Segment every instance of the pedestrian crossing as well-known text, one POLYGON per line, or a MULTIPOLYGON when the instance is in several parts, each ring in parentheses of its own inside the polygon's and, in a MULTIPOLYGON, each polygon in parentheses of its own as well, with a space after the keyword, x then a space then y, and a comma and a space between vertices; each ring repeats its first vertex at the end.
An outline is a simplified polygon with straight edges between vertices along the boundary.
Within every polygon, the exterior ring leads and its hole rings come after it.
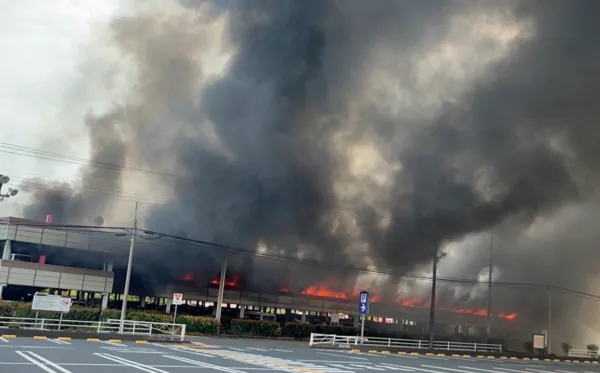
MULTIPOLYGON (((411 372, 418 373, 579 373, 583 371, 568 365, 557 365, 540 363, 528 363, 516 361, 496 361, 477 359, 454 359, 431 357, 396 356, 392 355, 385 357, 381 356, 353 357, 359 361, 349 359, 340 353, 337 360, 301 360, 281 358, 248 352, 235 352, 223 349, 204 351, 203 354, 227 359, 272 369, 290 372, 349 373, 393 373, 411 372)), ((600 373, 598 370, 592 373, 600 373)))

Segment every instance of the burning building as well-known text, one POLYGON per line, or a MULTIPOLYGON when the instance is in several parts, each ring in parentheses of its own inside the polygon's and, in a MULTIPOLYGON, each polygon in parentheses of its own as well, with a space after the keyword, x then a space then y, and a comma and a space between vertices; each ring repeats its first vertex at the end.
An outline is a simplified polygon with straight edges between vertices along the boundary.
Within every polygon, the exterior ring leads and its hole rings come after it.
MULTIPOLYGON (((352 297, 357 278, 354 268, 367 268, 384 273, 405 274, 428 267, 439 249, 450 254, 440 262, 441 277, 475 280, 489 266, 489 235, 493 236, 495 281, 534 284, 557 284, 585 290, 596 277, 598 231, 593 223, 600 207, 597 191, 600 129, 596 122, 600 110, 594 99, 600 77, 597 41, 599 1, 513 0, 486 2, 320 0, 172 1, 153 3, 139 10, 125 9, 99 30, 113 52, 98 64, 114 66, 132 84, 119 92, 120 102, 81 118, 88 128, 92 162, 81 170, 80 184, 31 190, 25 217, 40 219, 51 211, 57 223, 91 224, 98 213, 117 226, 129 220, 131 207, 113 198, 116 192, 134 192, 148 199, 163 195, 165 200, 148 206, 141 219, 148 229, 249 250, 264 256, 277 255, 313 264, 295 270, 278 260, 260 264, 246 256, 237 263, 245 286, 273 295, 279 291, 285 278, 290 293, 344 301, 352 297), (334 277, 344 282, 324 291, 320 280, 334 277), (91 189, 107 192, 90 196, 91 189), (336 270, 317 263, 336 264, 336 270)), ((206 267, 218 268, 216 256, 199 253, 196 247, 164 242, 139 268, 155 286, 192 271, 189 284, 207 283, 206 267)), ((531 330, 544 328, 538 316, 546 313, 546 302, 512 287, 497 301, 507 319, 522 318, 520 307, 531 308, 531 330)), ((479 316, 482 296, 478 285, 467 289, 441 289, 439 307, 479 316)), ((396 307, 420 309, 429 302, 425 291, 405 291, 399 300, 392 296, 411 282, 394 280, 376 286, 382 304, 389 300, 396 307)), ((577 304, 569 304, 560 312, 567 318, 579 308, 577 304)), ((581 334, 565 327, 565 339, 581 334)), ((84 84, 106 86, 90 77, 84 84)), ((595 326, 584 329, 587 337, 594 335, 595 326)))

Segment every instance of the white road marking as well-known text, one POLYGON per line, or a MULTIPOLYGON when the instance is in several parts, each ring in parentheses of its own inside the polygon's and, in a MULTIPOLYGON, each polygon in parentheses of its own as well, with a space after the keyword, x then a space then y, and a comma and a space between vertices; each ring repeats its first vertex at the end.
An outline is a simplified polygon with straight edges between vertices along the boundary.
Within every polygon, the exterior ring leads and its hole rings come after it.
POLYGON ((263 348, 249 347, 248 347, 245 349, 252 350, 266 352, 269 350, 267 349, 263 348))
POLYGON ((48 341, 58 344, 63 344, 70 345, 71 343, 64 341, 63 341, 56 339, 48 339, 48 341))
POLYGON ((39 367, 46 371, 50 373, 62 372, 63 373, 72 373, 70 371, 37 354, 31 351, 16 351, 16 353, 20 355, 26 359, 32 362, 39 367))
POLYGON ((383 363, 380 364, 380 365, 388 367, 392 367, 389 369, 405 371, 411 371, 409 372, 415 371, 407 367, 399 366, 391 364, 383 363))
POLYGON ((183 362, 202 367, 210 368, 216 370, 228 373, 242 373, 241 371, 227 367, 211 364, 190 359, 183 357, 175 355, 162 355, 162 357, 183 362))
POLYGON ((375 366, 363 364, 349 364, 350 367, 355 368, 359 368, 363 369, 380 371, 384 371, 386 369, 379 368, 375 366))
POLYGON ((283 352, 287 352, 289 353, 294 352, 290 350, 280 349, 273 349, 273 351, 283 352))
POLYGON ((150 373, 169 373, 165 371, 154 367, 153 367, 122 358, 116 356, 103 353, 94 353, 94 355, 101 357, 105 359, 113 361, 121 364, 127 366, 150 373))
POLYGON ((55 373, 57 372, 53 370, 39 362, 31 357, 25 354, 24 352, 20 351, 16 351, 17 355, 18 354, 35 365, 39 367, 45 371, 49 373, 55 373))
POLYGON ((108 341, 100 341, 100 343, 101 343, 113 346, 126 347, 126 345, 121 343, 112 342, 108 341))
POLYGON ((320 352, 318 351, 315 353, 319 354, 332 356, 339 357, 337 358, 343 357, 348 359, 363 360, 367 360, 369 359, 357 357, 351 356, 340 356, 340 354, 333 353, 329 352, 320 352))
POLYGON ((40 345, 34 346, 23 346, 15 345, 0 345, 0 348, 13 348, 32 349, 74 349, 74 347, 50 346, 38 346, 40 345))
POLYGON ((493 369, 488 369, 472 367, 463 366, 459 366, 459 368, 469 369, 474 370, 485 372, 496 373, 502 373, 497 370, 493 369))
POLYGON ((447 371, 457 372, 462 373, 472 373, 472 372, 468 370, 451 368, 436 366, 424 365, 420 365, 423 367, 430 368, 441 369, 447 371))
POLYGON ((0 341, 7 343, 8 343, 10 342, 6 339, 2 337, 0 337, 0 341))

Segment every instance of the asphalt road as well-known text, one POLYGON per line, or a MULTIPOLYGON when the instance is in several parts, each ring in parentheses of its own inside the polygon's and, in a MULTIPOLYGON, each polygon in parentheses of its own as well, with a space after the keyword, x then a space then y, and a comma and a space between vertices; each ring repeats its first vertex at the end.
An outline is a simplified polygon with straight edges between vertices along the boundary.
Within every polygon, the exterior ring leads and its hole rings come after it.
POLYGON ((428 356, 414 356, 388 355, 309 349, 305 343, 237 339, 197 339, 196 344, 172 345, 150 343, 143 345, 132 342, 115 343, 78 340, 67 342, 55 340, 34 340, 28 337, 9 340, 0 339, 0 373, 44 373, 132 373, 136 372, 159 373, 210 372, 215 371, 227 373, 248 373, 266 371, 278 371, 290 373, 400 373, 404 372, 425 373, 541 373, 600 372, 600 366, 581 363, 577 364, 546 362, 536 362, 428 356))

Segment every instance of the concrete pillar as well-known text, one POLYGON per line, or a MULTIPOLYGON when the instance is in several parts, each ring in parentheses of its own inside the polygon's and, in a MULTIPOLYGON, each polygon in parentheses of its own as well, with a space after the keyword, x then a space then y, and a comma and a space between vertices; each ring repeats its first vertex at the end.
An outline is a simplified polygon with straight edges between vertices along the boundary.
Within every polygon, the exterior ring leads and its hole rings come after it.
POLYGON ((302 310, 301 321, 301 322, 305 323, 306 321, 306 316, 308 312, 309 311, 304 310, 303 312, 302 310))
POLYGON ((146 297, 144 296, 140 296, 140 305, 141 307, 145 307, 146 305, 146 297))
POLYGON ((246 306, 242 305, 240 307, 240 311, 239 315, 240 319, 244 319, 245 307, 246 306))
MULTIPOLYGON (((109 293, 103 293, 102 296, 102 304, 101 309, 103 310, 107 308, 110 295, 109 293)), ((113 269, 113 263, 111 262, 105 262, 103 267, 103 271, 111 272, 113 269)))
POLYGON ((6 239, 4 243, 2 255, 2 260, 10 260, 11 254, 11 240, 6 239))
POLYGON ((354 315, 353 318, 353 327, 355 328, 359 328, 360 326, 360 315, 354 315))
POLYGON ((102 300, 101 309, 104 310, 107 308, 108 304, 108 302, 110 294, 108 293, 103 293, 102 296, 102 300))
POLYGON ((169 298, 168 300, 167 298, 165 313, 170 314, 172 302, 172 299, 169 298))

